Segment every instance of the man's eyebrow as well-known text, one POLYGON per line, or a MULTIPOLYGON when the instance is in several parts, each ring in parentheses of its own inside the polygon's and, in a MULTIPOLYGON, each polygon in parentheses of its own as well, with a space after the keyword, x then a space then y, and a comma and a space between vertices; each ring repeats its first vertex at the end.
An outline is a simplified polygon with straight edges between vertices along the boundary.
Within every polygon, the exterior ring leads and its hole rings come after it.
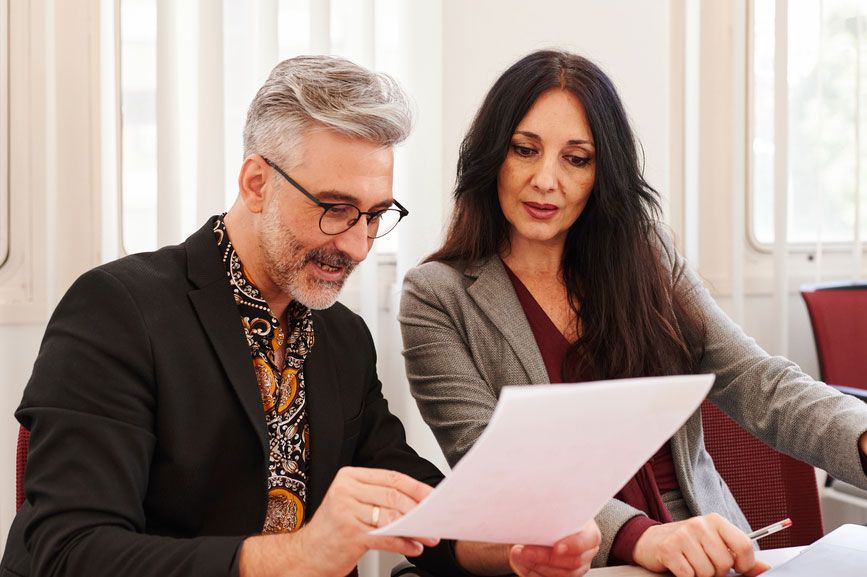
POLYGON ((344 203, 358 203, 358 198, 350 193, 332 189, 321 191, 315 195, 319 200, 326 201, 332 201, 344 203))
MULTIPOLYGON (((329 202, 353 204, 353 205, 358 206, 360 200, 356 196, 350 193, 332 189, 333 190, 328 190, 322 191, 315 195, 321 202, 329 202)), ((393 203, 393 199, 386 199, 372 206, 370 210, 389 208, 393 203)))
MULTIPOLYGON (((572 139, 567 142, 567 144, 572 145, 587 145, 594 146, 592 141, 583 139, 572 139)), ((535 140, 541 140, 540 136, 532 132, 528 131, 516 131, 515 134, 519 134, 535 140)))

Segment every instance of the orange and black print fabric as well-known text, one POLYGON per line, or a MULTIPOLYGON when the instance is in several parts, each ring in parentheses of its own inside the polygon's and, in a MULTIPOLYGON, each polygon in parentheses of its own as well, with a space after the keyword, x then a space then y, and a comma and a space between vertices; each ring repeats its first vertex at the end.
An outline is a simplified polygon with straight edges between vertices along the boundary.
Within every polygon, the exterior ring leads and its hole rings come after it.
POLYGON ((215 223, 214 232, 240 314, 261 395, 269 439, 268 507, 263 533, 290 532, 300 528, 305 520, 305 510, 310 438, 305 406, 304 363, 307 353, 315 345, 311 310, 293 301, 286 310, 286 323, 289 335, 284 335, 278 320, 271 312, 266 301, 248 276, 230 240, 223 221, 223 214, 215 223))

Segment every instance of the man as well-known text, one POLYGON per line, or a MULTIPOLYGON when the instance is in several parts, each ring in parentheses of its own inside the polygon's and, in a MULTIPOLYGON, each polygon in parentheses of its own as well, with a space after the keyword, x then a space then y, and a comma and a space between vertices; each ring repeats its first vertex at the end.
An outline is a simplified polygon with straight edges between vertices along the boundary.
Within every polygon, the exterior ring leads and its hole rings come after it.
POLYGON ((392 147, 407 136, 410 119, 404 96, 392 80, 337 58, 303 57, 279 63, 252 103, 245 128, 245 159, 240 171, 238 200, 227 214, 213 218, 181 245, 121 259, 88 272, 74 283, 53 314, 16 418, 32 432, 25 485, 27 499, 12 525, 0 574, 24 576, 219 576, 346 575, 366 550, 379 549, 417 557, 417 563, 441 574, 503 574, 512 568, 521 574, 578 575, 586 572, 600 537, 594 524, 548 548, 371 536, 368 532, 405 514, 426 496, 442 475, 406 445, 403 427, 389 411, 376 375, 374 344, 362 320, 335 301, 348 274, 367 254, 374 239, 390 231, 407 212, 392 196, 392 147))

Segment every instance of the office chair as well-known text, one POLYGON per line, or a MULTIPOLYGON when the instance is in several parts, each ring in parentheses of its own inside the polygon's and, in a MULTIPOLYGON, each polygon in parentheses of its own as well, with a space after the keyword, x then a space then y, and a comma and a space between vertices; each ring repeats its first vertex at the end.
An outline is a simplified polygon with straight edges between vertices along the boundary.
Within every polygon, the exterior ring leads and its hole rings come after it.
POLYGON ((769 549, 808 545, 823 536, 824 532, 815 472, 812 466, 778 452, 741 428, 737 423, 708 401, 703 401, 701 409, 706 447, 719 471, 745 515, 751 527, 758 529, 787 517, 793 520, 793 526, 763 539, 760 544, 762 549, 769 549))
POLYGON ((864 398, 863 390, 867 390, 867 283, 829 283, 801 286, 801 294, 807 307, 813 331, 818 356, 821 380, 845 392, 864 398))
POLYGON ((436 575, 415 566, 409 562, 403 561, 394 567, 391 572, 391 577, 437 577, 436 575))
POLYGON ((16 511, 20 508, 23 503, 25 498, 24 489, 24 473, 27 461, 29 445, 29 431, 20 425, 17 442, 16 457, 16 511))
MULTIPOLYGON (((809 313, 818 359, 821 380, 840 391, 867 402, 867 283, 861 282, 835 282, 801 286, 801 294, 809 313)), ((864 491, 835 479, 829 475, 825 478, 825 488, 832 488, 837 492, 863 500, 865 496, 864 491)))

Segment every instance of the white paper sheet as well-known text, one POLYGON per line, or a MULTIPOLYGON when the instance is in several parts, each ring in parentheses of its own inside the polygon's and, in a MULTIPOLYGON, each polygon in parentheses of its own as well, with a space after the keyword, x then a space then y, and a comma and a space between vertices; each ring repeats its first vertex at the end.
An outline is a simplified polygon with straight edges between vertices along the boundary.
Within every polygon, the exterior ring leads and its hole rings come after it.
POLYGON ((819 540, 795 557, 763 574, 772 577, 812 577, 816 576, 853 577, 864 577, 867 573, 867 527, 850 524, 844 524, 819 540))
POLYGON ((714 375, 684 376, 632 379, 591 383, 504 387, 491 421, 475 445, 426 499, 401 519, 375 531, 374 534, 473 540, 492 542, 548 545, 582 528, 695 411, 711 387, 714 375))

